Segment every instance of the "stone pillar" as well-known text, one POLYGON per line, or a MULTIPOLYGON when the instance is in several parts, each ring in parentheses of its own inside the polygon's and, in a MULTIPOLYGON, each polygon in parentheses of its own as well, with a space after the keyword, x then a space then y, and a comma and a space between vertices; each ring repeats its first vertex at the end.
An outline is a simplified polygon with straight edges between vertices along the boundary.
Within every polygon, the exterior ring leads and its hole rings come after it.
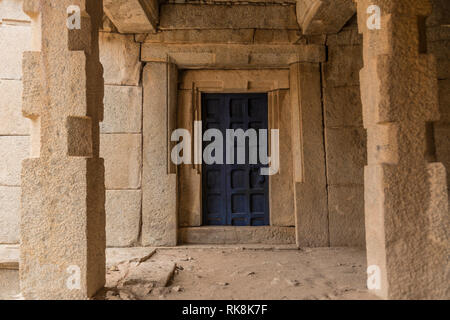
POLYGON ((299 62, 290 65, 290 79, 292 118, 292 141, 294 162, 295 206, 295 214, 297 241, 298 246, 312 246, 316 247, 329 245, 327 197, 325 163, 323 118, 321 95, 320 64, 309 62, 299 62))
POLYGON ((449 298, 448 284, 449 280, 446 270, 448 266, 448 221, 448 201, 445 169, 441 163, 429 163, 427 154, 431 147, 427 138, 427 123, 437 121, 439 117, 436 65, 433 56, 427 54, 424 37, 425 17, 431 13, 429 0, 357 0, 359 27, 364 36, 364 67, 360 73, 364 123, 368 137, 368 164, 365 169, 365 202, 367 257, 369 269, 369 288, 382 298, 401 299, 449 298), (368 28, 367 20, 371 15, 366 11, 370 5, 377 5, 381 10, 381 29, 368 28), (378 270, 381 283, 377 286, 378 270))
POLYGON ((178 225, 177 212, 177 169, 171 161, 170 155, 171 149, 170 137, 172 132, 176 127, 177 83, 177 69, 175 64, 161 62, 148 62, 144 68, 143 79, 144 98, 143 103, 143 166, 142 189, 143 194, 142 211, 142 246, 175 246, 177 242, 177 229, 178 225))
POLYGON ((103 287, 105 280, 105 221, 104 204, 105 200, 103 159, 99 158, 99 122, 102 118, 103 82, 98 46, 98 29, 102 19, 102 1, 96 0, 24 0, 23 9, 33 20, 33 51, 25 52, 23 58, 23 115, 32 120, 32 158, 24 160, 22 171, 22 190, 20 280, 22 293, 26 299, 87 299, 103 287), (80 29, 76 28, 77 13, 73 11, 68 12, 68 7, 74 5, 80 8, 80 29), (68 16, 73 19, 75 28, 70 29, 67 24, 68 16))

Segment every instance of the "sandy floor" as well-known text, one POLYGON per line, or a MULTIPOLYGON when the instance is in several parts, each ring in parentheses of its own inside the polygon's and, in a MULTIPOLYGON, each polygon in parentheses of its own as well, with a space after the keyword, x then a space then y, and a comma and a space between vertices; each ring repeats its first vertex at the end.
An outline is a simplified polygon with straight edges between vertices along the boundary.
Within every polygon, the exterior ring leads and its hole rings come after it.
POLYGON ((339 248, 326 248, 295 250, 260 250, 236 248, 207 249, 203 248, 179 248, 174 249, 160 249, 152 256, 151 261, 174 261, 177 267, 174 275, 167 287, 150 289, 148 293, 139 299, 155 300, 160 299, 313 299, 375 299, 365 288, 366 277, 365 270, 365 252, 359 249, 339 248))

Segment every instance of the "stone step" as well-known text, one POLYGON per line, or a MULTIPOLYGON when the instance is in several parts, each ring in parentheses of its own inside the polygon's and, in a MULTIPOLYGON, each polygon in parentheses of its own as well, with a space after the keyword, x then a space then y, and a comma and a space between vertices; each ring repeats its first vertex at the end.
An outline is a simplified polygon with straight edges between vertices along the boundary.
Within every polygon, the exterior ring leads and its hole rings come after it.
POLYGON ((11 245, 0 245, 0 300, 6 300, 17 299, 20 292, 19 283, 19 247, 11 245))
POLYGON ((249 227, 221 226, 203 226, 201 227, 192 227, 180 228, 179 231, 180 242, 183 244, 213 244, 217 245, 232 244, 254 244, 277 245, 295 244, 295 227, 289 227, 265 226, 257 227, 253 226, 249 227))

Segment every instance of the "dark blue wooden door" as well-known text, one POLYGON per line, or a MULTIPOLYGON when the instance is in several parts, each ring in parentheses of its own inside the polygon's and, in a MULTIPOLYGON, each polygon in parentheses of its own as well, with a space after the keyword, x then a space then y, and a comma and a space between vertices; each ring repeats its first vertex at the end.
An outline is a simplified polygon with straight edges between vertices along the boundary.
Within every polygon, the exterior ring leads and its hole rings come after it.
MULTIPOLYGON (((268 190, 269 177, 260 175, 261 164, 258 156, 257 164, 250 164, 249 155, 250 148, 258 148, 258 143, 250 143, 250 139, 246 139, 245 148, 245 164, 237 164, 237 141, 234 155, 236 160, 231 164, 226 164, 227 155, 225 138, 227 129, 241 129, 245 131, 252 127, 257 133, 259 129, 268 129, 268 107, 267 94, 202 94, 202 111, 203 133, 208 129, 214 128, 221 131, 224 139, 223 164, 202 164, 202 191, 203 225, 210 225, 260 226, 269 224, 269 213, 268 190)), ((211 142, 203 142, 204 148, 211 142)), ((257 149, 253 149, 257 153, 257 149)))

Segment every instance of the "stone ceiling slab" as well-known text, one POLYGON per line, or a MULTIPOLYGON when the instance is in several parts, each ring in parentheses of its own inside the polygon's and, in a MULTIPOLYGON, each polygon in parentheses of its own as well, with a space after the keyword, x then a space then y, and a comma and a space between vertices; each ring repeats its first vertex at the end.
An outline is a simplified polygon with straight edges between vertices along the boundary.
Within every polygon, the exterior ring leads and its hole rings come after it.
POLYGON ((159 9, 158 0, 104 0, 103 3, 105 13, 121 33, 146 33, 155 32, 159 18, 159 9))

